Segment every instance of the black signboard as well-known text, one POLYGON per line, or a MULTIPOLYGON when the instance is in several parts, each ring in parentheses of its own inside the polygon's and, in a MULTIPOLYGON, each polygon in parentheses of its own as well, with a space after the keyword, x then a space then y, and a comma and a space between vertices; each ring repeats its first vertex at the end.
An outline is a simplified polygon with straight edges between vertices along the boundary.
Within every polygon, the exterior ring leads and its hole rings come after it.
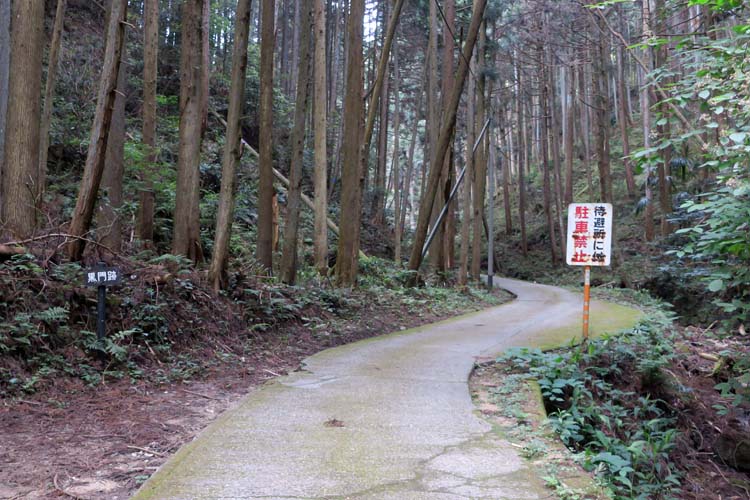
POLYGON ((101 286, 112 286, 121 284, 121 272, 118 268, 112 267, 97 266, 86 271, 85 278, 85 285, 97 287, 101 286))

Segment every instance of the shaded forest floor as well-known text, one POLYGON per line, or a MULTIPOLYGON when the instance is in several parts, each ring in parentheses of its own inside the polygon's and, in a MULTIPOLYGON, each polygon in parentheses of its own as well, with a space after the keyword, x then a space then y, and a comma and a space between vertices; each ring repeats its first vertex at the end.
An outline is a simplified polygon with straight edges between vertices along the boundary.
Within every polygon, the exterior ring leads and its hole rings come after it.
MULTIPOLYGON (((190 297, 177 298, 174 294, 183 287, 175 277, 162 284, 161 293, 170 308, 163 310, 169 321, 189 327, 185 318, 197 314, 195 327, 204 329, 185 342, 150 344, 146 337, 127 336, 121 346, 129 349, 127 357, 116 360, 117 349, 110 351, 106 362, 97 361, 69 336, 64 360, 19 361, 7 356, 0 358, 4 381, 0 402, 0 498, 40 498, 125 499, 173 453, 225 410, 265 381, 298 368, 301 359, 326 348, 416 326, 508 301, 505 292, 490 294, 474 290, 460 292, 427 286, 409 293, 386 281, 383 275, 372 277, 359 290, 343 292, 321 288, 326 300, 313 299, 301 306, 299 298, 314 293, 302 287, 257 286, 257 290, 268 295, 259 304, 276 302, 277 323, 271 326, 258 309, 242 328, 238 301, 212 300, 201 287, 199 276, 183 274, 182 279, 192 283, 190 297), (279 320, 278 311, 288 314, 279 320)), ((35 292, 52 306, 63 294, 70 301, 72 294, 90 295, 90 291, 57 281, 52 267, 43 273, 46 283, 35 292)), ((114 307, 114 317, 126 330, 134 328, 120 304, 114 307)), ((118 295, 138 296, 149 279, 143 279, 118 295)), ((32 277, 6 263, 0 271, 17 279, 32 277)), ((162 276, 166 271, 152 272, 140 276, 162 276)), ((86 323, 82 311, 77 323, 86 323)), ((82 302, 91 310, 91 299, 82 302)))

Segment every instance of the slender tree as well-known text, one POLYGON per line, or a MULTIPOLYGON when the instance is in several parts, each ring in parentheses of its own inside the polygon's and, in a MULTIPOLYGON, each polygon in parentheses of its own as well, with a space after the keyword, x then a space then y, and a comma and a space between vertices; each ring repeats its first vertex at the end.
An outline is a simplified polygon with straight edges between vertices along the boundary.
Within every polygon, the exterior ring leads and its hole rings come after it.
POLYGON ((394 92, 394 127, 393 152, 391 166, 391 170, 393 178, 394 222, 394 261, 397 265, 401 265, 401 230, 400 226, 401 212, 401 205, 400 201, 401 193, 400 136, 401 112, 401 105, 400 94, 401 76, 399 64, 399 56, 398 45, 393 50, 394 92))
POLYGON ((209 280, 214 291, 218 292, 225 283, 225 275, 234 209, 237 180, 236 170, 242 156, 241 135, 241 125, 245 92, 246 72, 248 57, 247 52, 249 36, 251 0, 238 0, 235 18, 234 48, 232 58, 232 72, 226 137, 222 161, 222 176, 213 252, 209 273, 209 280))
POLYGON ((146 151, 147 167, 144 171, 141 178, 142 188, 139 193, 139 202, 137 228, 137 232, 140 239, 146 242, 153 240, 154 226, 155 196, 153 185, 153 178, 151 174, 157 161, 156 136, 156 121, 157 106, 156 102, 159 37, 159 0, 144 0, 143 85, 142 124, 142 141, 146 151))
POLYGON ((314 29, 315 33, 314 46, 314 115, 313 119, 314 133, 314 191, 315 195, 314 206, 314 257, 315 267, 321 275, 325 274, 328 268, 327 215, 327 95, 326 10, 325 0, 314 0, 314 29))
MULTIPOLYGON (((364 11, 364 0, 351 0, 348 21, 347 39, 348 51, 348 65, 343 113, 341 212, 339 227, 340 227, 336 266, 336 281, 339 286, 353 286, 356 282, 358 267, 358 258, 361 202, 360 177, 363 172, 362 166, 363 150, 362 131, 363 101, 362 97, 364 68, 362 54, 364 11)), ((375 85, 376 93, 379 86, 375 85)))
POLYGON ((62 37, 64 16, 66 8, 67 0, 58 0, 56 10, 55 18, 50 46, 48 54, 47 76, 45 84, 45 88, 43 110, 41 122, 38 185, 36 196, 42 198, 46 184, 47 162, 49 143, 49 135, 51 115, 53 107, 53 101, 62 37))
POLYGON ((10 46, 11 42, 10 35, 11 0, 0 0, 0 220, 2 220, 2 184, 5 143, 8 97, 8 90, 10 63, 10 46))
POLYGON ((280 271, 282 281, 288 284, 294 284, 296 280, 298 245, 298 236, 301 196, 301 190, 306 119, 309 106, 311 61, 309 56, 312 6, 312 2, 304 2, 301 13, 301 31, 298 50, 297 87, 294 121, 291 142, 292 149, 290 163, 290 181, 287 200, 287 218, 284 233, 280 271))
POLYGON ((273 201, 274 196, 273 177, 273 95, 275 30, 274 26, 275 0, 261 0, 261 37, 260 86, 260 112, 259 167, 260 175, 259 182, 258 223, 256 257, 260 263, 270 274, 272 270, 273 258, 273 201))
POLYGON ((71 261, 77 261, 81 259, 85 247, 84 241, 79 238, 84 236, 90 228, 106 158, 106 151, 113 113, 120 66, 124 47, 127 0, 114 0, 110 3, 103 68, 99 84, 96 108, 85 166, 69 231, 74 238, 68 245, 68 255, 71 261))
POLYGON ((40 103, 44 38, 44 0, 39 0, 12 1, 11 12, 13 21, 12 26, 7 101, 7 119, 6 123, 2 194, 2 219, 6 229, 16 236, 22 238, 30 236, 36 227, 38 179, 40 124, 40 103))
POLYGON ((121 64, 118 76, 116 94, 111 124, 106 147, 104 167, 101 183, 102 195, 97 220, 97 235, 101 243, 115 252, 119 252, 122 244, 121 232, 122 228, 121 211, 123 200, 124 156, 125 132, 126 70, 125 65, 121 64))
POLYGON ((186 0, 183 4, 181 21, 182 25, 180 65, 180 111, 179 144, 174 220, 174 230, 172 246, 173 253, 186 256, 196 262, 204 258, 200 240, 200 166, 203 93, 202 76, 203 68, 202 45, 203 36, 202 19, 203 5, 206 0, 186 0))

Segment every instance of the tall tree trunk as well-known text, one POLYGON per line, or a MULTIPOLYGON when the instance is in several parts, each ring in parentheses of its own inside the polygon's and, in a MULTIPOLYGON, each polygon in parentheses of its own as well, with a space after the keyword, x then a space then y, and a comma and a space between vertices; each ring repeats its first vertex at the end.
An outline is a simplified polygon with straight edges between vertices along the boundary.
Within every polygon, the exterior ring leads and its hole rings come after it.
POLYGON ((435 144, 434 155, 435 160, 431 162, 430 170, 420 209, 418 221, 408 268, 417 272, 422 262, 422 250, 425 242, 431 211, 439 184, 439 175, 442 168, 443 160, 452 139, 455 128, 457 111, 468 70, 467 61, 471 58, 480 28, 486 5, 487 0, 474 0, 471 21, 458 68, 455 83, 451 92, 451 98, 444 117, 438 140, 435 144))
POLYGON ((202 42, 203 38, 202 19, 203 5, 206 0, 187 0, 183 3, 180 66, 180 110, 179 145, 177 173, 177 189, 175 201, 174 224, 172 253, 186 256, 196 262, 202 259, 203 255, 200 240, 200 173, 199 169, 201 149, 203 97, 203 69, 202 42))
POLYGON ((36 227, 36 212, 39 201, 36 196, 38 192, 39 141, 40 135, 40 102, 44 37, 44 0, 39 0, 12 1, 12 25, 8 90, 8 103, 5 139, 5 157, 3 178, 2 217, 5 226, 14 236, 22 238, 29 237, 36 227))
MULTIPOLYGON (((671 232, 669 217, 673 210, 672 206, 671 185, 669 172, 672 155, 672 149, 669 145, 661 150, 661 160, 658 164, 657 170, 659 185, 661 220, 661 231, 663 237, 671 232)), ((667 13, 664 0, 655 0, 656 29, 658 37, 668 37, 667 13)), ((657 132, 662 142, 669 140, 671 133, 669 121, 669 108, 667 104, 662 102, 659 107, 662 117, 667 118, 666 122, 660 125, 661 121, 657 123, 657 132)), ((655 69, 665 69, 668 64, 667 45, 662 44, 656 48, 655 69)))
POLYGON ((67 0, 58 0, 56 10, 55 18, 50 46, 48 56, 48 67, 44 98, 43 110, 41 122, 40 139, 39 171, 36 197, 41 205, 46 184, 47 168, 47 162, 49 143, 49 135, 51 115, 53 107, 53 101, 62 35, 64 18, 67 0))
MULTIPOLYGON (((444 0, 444 10, 446 25, 443 31, 442 92, 444 109, 448 104, 447 100, 453 86, 454 66, 454 56, 455 42, 453 36, 455 32, 455 0, 444 0)), ((456 227, 455 206, 455 200, 448 209, 443 224, 442 236, 443 258, 437 270, 446 271, 453 267, 455 258, 455 245, 456 227)), ((441 187, 439 199, 439 211, 449 198, 454 180, 454 145, 452 140, 444 160, 441 187)))
POLYGON ((155 195, 153 185, 154 179, 151 174, 155 169, 158 157, 156 148, 157 80, 159 37, 159 0, 144 0, 144 31, 143 54, 144 68, 143 72, 142 141, 145 147, 147 156, 147 167, 143 173, 141 180, 143 187, 139 194, 137 233, 140 239, 145 242, 153 240, 154 228, 155 195))
MULTIPOLYGON (((550 113, 549 117, 552 127, 547 130, 551 135, 551 141, 553 157, 553 166, 554 192, 555 207, 557 218, 557 232, 559 243, 560 255, 565 255, 566 236, 564 230, 562 200, 563 202, 563 182, 561 168, 559 133, 560 128, 559 117, 557 110, 556 97, 556 87, 554 66, 550 58, 548 69, 549 93, 549 103, 548 108, 550 113)), ((550 40, 549 33, 546 38, 550 40)))
MULTIPOLYGON (((414 117, 412 125, 410 145, 409 147, 407 169, 403 192, 404 194, 402 203, 400 229, 402 233, 405 226, 407 206, 411 206, 410 201, 415 188, 413 180, 414 174, 414 156, 416 148, 418 126, 422 112, 422 106, 424 94, 423 86, 419 85, 416 88, 418 95, 414 111, 414 117)), ((413 210, 409 210, 410 220, 413 220, 413 210)), ((425 76, 427 68, 425 63, 423 75, 425 76)), ((422 81, 426 78, 423 76, 422 81)))
MULTIPOLYGON (((502 163, 502 179, 505 225, 505 232, 507 236, 511 235, 513 230, 512 223, 510 177, 511 163, 512 153, 510 153, 502 163)), ((511 138, 512 133, 506 123, 506 112, 504 108, 499 109, 500 142, 511 138)), ((507 151, 511 148, 502 148, 501 151, 507 151)))
POLYGON ((578 74, 579 90, 579 112, 581 119, 581 139, 584 153, 583 160, 586 173, 588 200, 593 201, 595 196, 591 166, 591 115, 590 108, 591 104, 590 95, 588 91, 587 73, 584 66, 580 66, 578 74))
MULTIPOLYGON (((107 145, 115 102, 118 77, 124 47, 127 0, 112 0, 107 31, 104 60, 97 99, 97 103, 83 176, 78 193, 77 200, 69 230, 70 234, 76 237, 83 237, 90 227, 105 162, 107 145)), ((71 261, 80 261, 84 248, 84 241, 75 238, 68 246, 68 255, 71 261)))
MULTIPOLYGON (((646 47, 643 52, 644 66, 641 99, 641 112, 643 128, 644 142, 644 148, 647 149, 651 147, 651 91, 645 83, 645 69, 652 70, 651 47, 646 47)), ((646 241, 653 241, 655 235, 653 198, 651 189, 652 169, 651 165, 646 165, 645 193, 644 208, 644 237, 646 241)), ((651 17, 650 0, 644 0, 641 2, 642 8, 642 27, 644 39, 649 40, 653 35, 651 28, 651 17)))
MULTIPOLYGON (((469 274, 469 258, 471 254, 470 238, 473 225, 473 215, 472 192, 475 183, 474 176, 474 154, 473 147, 476 140, 475 129, 476 118, 475 113, 476 91, 474 78, 470 78, 467 87, 467 95, 465 113, 466 132, 465 155, 465 170, 463 185, 463 200, 461 234, 461 243, 459 259, 458 286, 467 286, 469 274)), ((470 69, 472 73, 476 73, 476 57, 470 61, 470 69)))
POLYGON ((11 43, 10 32, 11 10, 11 0, 0 0, 0 220, 2 220, 2 202, 3 194, 2 192, 5 151, 6 125, 8 102, 10 59, 10 47, 11 43))
POLYGON ((321 275, 326 275, 328 267, 328 249, 326 220, 327 214, 327 109, 326 99, 327 87, 326 79, 327 75, 326 66, 326 10, 324 0, 315 0, 314 23, 315 36, 314 45, 314 114, 313 118, 314 134, 314 160, 315 164, 314 177, 315 211, 314 226, 314 257, 315 267, 321 275))
MULTIPOLYGON (((390 97, 388 64, 386 66, 386 72, 382 80, 381 97, 379 101, 373 101, 372 105, 379 105, 379 121, 376 168, 371 210, 373 223, 380 226, 384 226, 385 220, 386 178, 388 131, 388 121, 390 97)), ((388 16, 388 5, 390 1, 381 2, 381 9, 384 26, 388 16)), ((381 50, 381 57, 387 57, 384 51, 385 47, 386 29, 382 30, 381 50)), ((365 168, 370 163, 366 161, 365 168)))
MULTIPOLYGON (((336 281, 339 286, 355 286, 357 277, 358 265, 359 237, 362 201, 361 199, 360 182, 363 171, 362 158, 364 157, 362 144, 363 92, 363 74, 364 70, 362 53, 364 13, 364 0, 351 0, 349 14, 347 35, 349 58, 343 114, 342 176, 340 228, 336 266, 336 281)), ((371 103, 371 114, 374 114, 371 103)))
POLYGON ((394 261, 399 267, 401 263, 401 228, 400 224, 401 216, 401 181, 400 170, 401 168, 400 141, 401 107, 400 94, 400 72, 398 52, 398 47, 396 46, 393 52, 394 86, 394 131, 393 152, 391 169, 393 177, 394 225, 394 261))
POLYGON ((259 262, 268 272, 272 272, 273 250, 273 198, 274 194, 273 179, 273 98, 275 32, 274 24, 275 0, 261 0, 261 37, 260 86, 260 113, 259 164, 260 176, 259 180, 258 221, 256 257, 259 262))
POLYGON ((100 211, 97 218, 97 235, 101 243, 115 252, 120 252, 122 241, 121 233, 122 229, 121 211, 123 198, 124 153, 125 133, 126 70, 125 65, 121 63, 117 83, 117 87, 111 124, 106 146, 104 170, 102 176, 101 187, 104 195, 100 199, 100 211))
POLYGON ((201 48, 202 67, 201 80, 202 91, 201 112, 201 138, 203 137, 207 128, 208 112, 210 85, 211 60, 210 47, 210 24, 211 0, 204 0, 201 18, 202 43, 201 48))
POLYGON ((565 194, 564 201, 565 207, 573 202, 573 166, 574 162, 575 116, 576 87, 574 81, 574 67, 569 65, 566 69, 567 73, 566 88, 568 94, 565 98, 565 102, 566 112, 565 116, 566 124, 566 133, 564 139, 565 173, 565 194))
POLYGON ((593 81, 596 131, 596 140, 597 158, 600 186, 601 201, 613 203, 609 147, 609 116, 610 104, 606 66, 610 57, 608 38, 606 27, 602 25, 601 18, 597 17, 597 22, 599 38, 594 49, 593 81))
POLYGON ((307 113, 309 107, 310 83, 310 59, 309 54, 312 6, 312 2, 306 2, 301 13, 300 37, 299 44, 297 78, 297 90, 293 130, 291 140, 292 146, 290 166, 290 182, 287 200, 287 221, 285 226, 280 271, 282 281, 288 284, 294 284, 296 280, 298 235, 301 194, 301 187, 303 172, 303 157, 305 138, 305 129, 307 113))
POLYGON ((518 59, 514 57, 517 84, 516 87, 516 108, 518 136, 518 179, 519 201, 519 222, 521 234, 521 250, 524 257, 528 252, 528 247, 526 229, 526 190, 525 173, 527 169, 526 163, 528 163, 526 137, 527 137, 524 117, 523 94, 523 81, 521 69, 520 70, 518 59))
MULTIPOLYGON (((617 85, 620 95, 619 104, 617 108, 618 116, 618 123, 621 135, 623 158, 625 173, 626 187, 629 198, 633 199, 635 196, 635 182, 633 170, 630 159, 630 150, 628 130, 629 126, 628 101, 627 97, 629 94, 625 71, 625 52, 623 44, 617 43, 617 85)), ((621 6, 619 3, 616 7, 622 30, 624 23, 621 6)))
MULTIPOLYGON (((476 281, 480 280, 481 267, 483 224, 487 171, 487 154, 484 137, 482 138, 474 158, 474 172, 473 201, 474 205, 473 218, 472 245, 471 278, 476 281)), ((476 57, 479 76, 476 87, 476 106, 475 135, 478 139, 485 123, 486 97, 486 91, 485 86, 486 80, 484 71, 486 43, 486 26, 483 22, 479 35, 476 57)))
POLYGON ((552 204, 553 203, 550 176, 549 145, 550 112, 549 107, 549 80, 547 77, 547 70, 543 53, 542 43, 538 43, 537 48, 537 59, 540 66, 538 79, 541 90, 541 94, 539 103, 541 138, 540 144, 541 150, 541 166, 543 177, 543 186, 544 210, 548 228, 551 263, 555 267, 558 263, 558 259, 555 226, 552 204))
POLYGON ((241 126, 245 93, 246 72, 248 57, 247 53, 251 7, 251 0, 238 0, 235 21, 234 47, 232 58, 232 71, 226 136, 222 162, 222 176, 212 259, 209 271, 209 280, 214 290, 218 292, 226 282, 225 275, 232 224, 234 216, 235 195, 237 182, 236 170, 242 156, 241 137, 241 126))

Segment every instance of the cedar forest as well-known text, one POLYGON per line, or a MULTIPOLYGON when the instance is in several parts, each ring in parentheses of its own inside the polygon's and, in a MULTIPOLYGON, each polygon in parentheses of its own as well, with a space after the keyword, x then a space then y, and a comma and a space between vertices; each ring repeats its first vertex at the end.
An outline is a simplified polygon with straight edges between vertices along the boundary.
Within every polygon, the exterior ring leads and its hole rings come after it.
MULTIPOLYGON (((246 387, 294 368, 302 357, 325 348, 498 304, 509 297, 487 290, 481 281, 489 264, 497 275, 580 289, 582 269, 565 265, 567 208, 570 203, 605 202, 615 206, 612 265, 592 272, 595 297, 638 305, 645 317, 633 331, 551 351, 513 350, 498 362, 538 378, 553 427, 570 449, 581 453, 584 467, 602 474, 615 498, 749 498, 750 437, 744 423, 750 412, 750 131, 750 11, 741 0, 65 0, 0 0, 0 429, 24 415, 113 388, 174 386, 196 380, 246 387), (122 270, 123 284, 110 290, 106 339, 96 337, 96 289, 84 286, 84 272, 99 262, 122 270)), ((0 447, 29 460, 44 460, 44 450, 1 431, 0 447)), ((0 485, 53 481, 31 469, 15 476, 0 466, 0 485)), ((131 493, 147 476, 133 471, 121 484, 131 493)), ((229 401, 243 393, 239 387, 219 397, 229 401)))

